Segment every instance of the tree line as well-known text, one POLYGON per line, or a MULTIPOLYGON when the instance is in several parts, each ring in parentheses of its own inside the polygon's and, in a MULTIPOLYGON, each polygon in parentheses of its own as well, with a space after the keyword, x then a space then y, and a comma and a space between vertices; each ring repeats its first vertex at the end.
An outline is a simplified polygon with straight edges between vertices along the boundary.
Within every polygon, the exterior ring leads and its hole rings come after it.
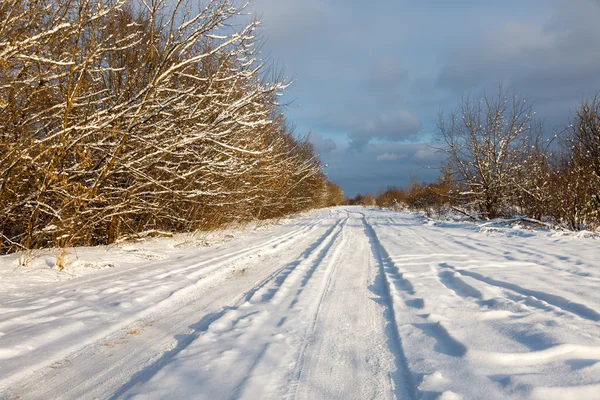
POLYGON ((93 245, 111 243, 124 235, 152 230, 175 232, 214 228, 235 221, 279 217, 294 212, 341 202, 341 189, 326 180, 320 159, 307 139, 299 139, 287 123, 279 99, 290 83, 260 59, 259 21, 244 17, 245 8, 226 0, 209 0, 194 10, 183 1, 147 0, 3 0, 0 4, 0 253, 49 246, 93 245))
POLYGON ((523 216, 576 230, 585 229, 597 229, 600 225, 600 100, 598 96, 583 101, 572 115, 568 126, 549 139, 544 136, 542 124, 534 118, 534 109, 525 99, 500 88, 496 94, 462 99, 455 110, 447 116, 442 114, 439 119, 437 140, 433 146, 447 156, 437 182, 426 184, 414 179, 408 188, 390 188, 381 191, 376 195, 362 195, 348 202, 383 207, 404 206, 439 214, 445 210, 453 209, 475 219, 523 216))

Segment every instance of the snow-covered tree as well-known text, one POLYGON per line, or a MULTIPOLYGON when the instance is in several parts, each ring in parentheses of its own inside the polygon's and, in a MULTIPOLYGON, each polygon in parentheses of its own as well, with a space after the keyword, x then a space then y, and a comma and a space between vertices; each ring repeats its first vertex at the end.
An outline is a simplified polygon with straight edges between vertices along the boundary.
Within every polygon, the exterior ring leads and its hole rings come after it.
POLYGON ((149 229, 184 230, 215 226, 232 220, 273 216, 321 205, 325 179, 317 155, 308 144, 295 138, 287 128, 278 99, 289 83, 277 74, 268 75, 268 67, 259 57, 258 21, 250 20, 243 26, 245 6, 237 6, 229 0, 211 0, 192 10, 184 1, 147 0, 7 0, 0 3, 0 204, 0 252, 52 244, 61 246, 112 242, 122 235, 149 229))
POLYGON ((475 100, 468 98, 463 99, 456 110, 447 118, 440 116, 438 126, 442 145, 441 149, 448 154, 448 166, 468 189, 461 195, 470 200, 485 218, 496 218, 501 212, 502 207, 506 205, 507 196, 511 190, 511 177, 517 172, 523 151, 528 146, 522 142, 533 129, 532 120, 532 107, 523 99, 500 88, 497 94, 492 96, 485 94, 475 100))

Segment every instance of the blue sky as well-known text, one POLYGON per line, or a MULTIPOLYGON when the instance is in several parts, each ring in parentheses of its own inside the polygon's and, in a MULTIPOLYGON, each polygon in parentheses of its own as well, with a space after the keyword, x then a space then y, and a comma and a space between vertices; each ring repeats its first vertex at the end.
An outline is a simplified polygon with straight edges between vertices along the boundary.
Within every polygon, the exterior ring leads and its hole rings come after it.
POLYGON ((264 53, 284 69, 295 82, 283 98, 292 103, 285 113, 299 135, 308 134, 328 166, 325 170, 331 180, 341 185, 347 195, 375 190, 391 185, 406 186, 413 175, 428 182, 436 178, 441 159, 427 144, 435 133, 435 126, 439 113, 452 111, 462 96, 496 89, 501 84, 518 92, 534 104, 537 116, 543 120, 546 131, 560 130, 568 121, 569 115, 583 99, 592 95, 600 88, 600 0, 457 1, 437 0, 424 1, 378 0, 255 0, 251 10, 263 21, 265 39, 264 53))

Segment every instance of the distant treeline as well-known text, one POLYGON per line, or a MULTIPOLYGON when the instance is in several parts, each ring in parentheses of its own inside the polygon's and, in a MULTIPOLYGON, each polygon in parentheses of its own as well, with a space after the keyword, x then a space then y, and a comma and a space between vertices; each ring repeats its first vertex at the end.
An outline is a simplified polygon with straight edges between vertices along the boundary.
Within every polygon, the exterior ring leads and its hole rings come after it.
POLYGON ((156 0, 3 0, 0 4, 0 253, 47 246, 93 245, 111 243, 124 235, 150 230, 183 231, 214 228, 234 221, 279 217, 294 212, 343 202, 341 189, 326 180, 317 154, 307 140, 299 140, 287 125, 278 100, 289 83, 258 59, 257 20, 242 25, 244 9, 226 0, 213 0, 196 10, 183 5, 193 3, 156 0))
POLYGON ((500 89, 496 96, 483 95, 476 99, 464 98, 449 116, 441 115, 438 124, 438 140, 434 146, 448 156, 436 183, 421 183, 415 178, 408 188, 389 188, 376 194, 359 195, 353 199, 347 199, 347 203, 386 207, 405 207, 437 214, 453 208, 475 219, 522 216, 545 221, 572 229, 597 229, 600 225, 600 100, 597 96, 583 102, 573 114, 569 125, 549 139, 543 137, 541 124, 533 119, 533 108, 520 97, 500 89))

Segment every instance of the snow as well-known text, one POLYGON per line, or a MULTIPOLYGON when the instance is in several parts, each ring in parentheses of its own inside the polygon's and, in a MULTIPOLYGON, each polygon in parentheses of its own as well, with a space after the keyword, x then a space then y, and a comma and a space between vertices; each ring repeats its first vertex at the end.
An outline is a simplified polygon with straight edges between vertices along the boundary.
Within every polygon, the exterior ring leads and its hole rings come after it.
POLYGON ((340 207, 311 212, 275 224, 216 232, 206 236, 147 237, 110 247, 69 249, 64 272, 55 267, 57 249, 0 257, 0 398, 49 399, 123 398, 358 399, 373 398, 442 399, 600 399, 600 247, 597 235, 450 221, 429 221, 414 213, 350 207, 340 207), (18 266, 18 259, 32 258, 30 266, 18 266))

